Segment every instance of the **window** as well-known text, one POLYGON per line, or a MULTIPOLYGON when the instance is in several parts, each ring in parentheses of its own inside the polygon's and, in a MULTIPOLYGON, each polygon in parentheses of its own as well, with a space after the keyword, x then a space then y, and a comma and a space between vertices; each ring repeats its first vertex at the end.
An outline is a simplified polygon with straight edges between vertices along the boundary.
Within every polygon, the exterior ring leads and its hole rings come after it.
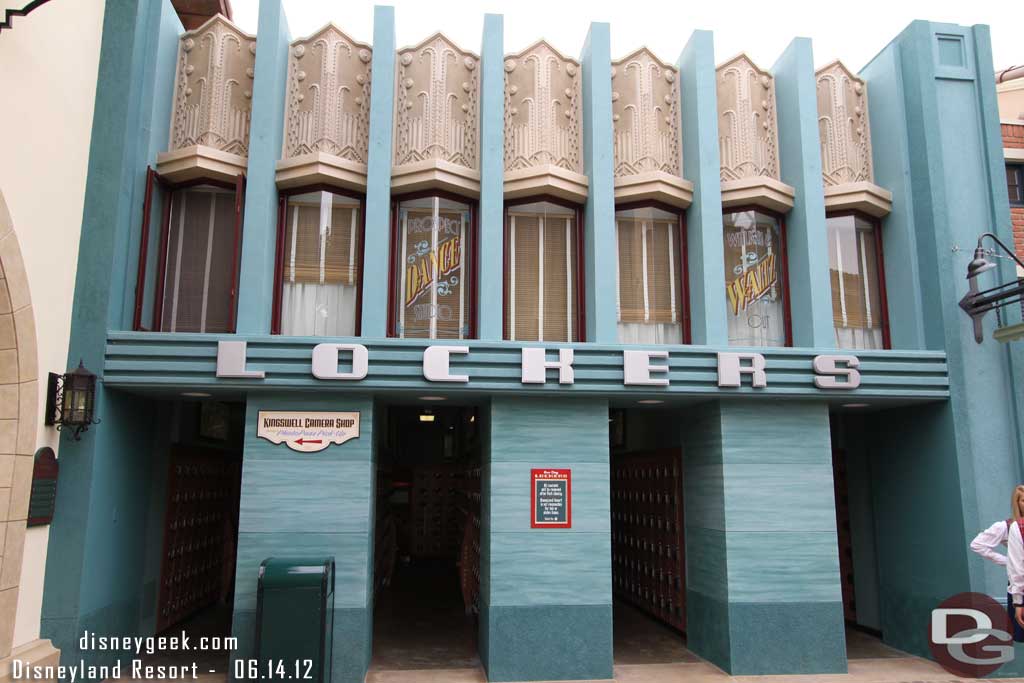
POLYGON ((506 233, 505 338, 520 341, 580 341, 580 320, 582 311, 579 276, 579 212, 577 207, 558 204, 548 201, 535 201, 509 206, 506 211, 506 233))
POLYGON ((1009 204, 1017 206, 1024 205, 1024 183, 1022 183, 1022 166, 1010 164, 1006 166, 1008 194, 1009 198, 1009 204))
POLYGON ((238 176, 234 184, 202 180, 176 185, 170 184, 148 168, 140 242, 133 329, 174 332, 232 332, 235 328, 239 249, 241 238, 244 177, 238 176), (161 222, 160 232, 150 231, 150 225, 155 219, 161 222), (145 327, 144 320, 151 320, 150 327, 145 327))
POLYGON ((651 207, 617 210, 616 221, 618 248, 618 334, 620 342, 635 344, 679 344, 687 342, 688 326, 686 319, 685 272, 682 255, 686 252, 680 214, 651 207))
POLYGON ((398 201, 395 212, 392 248, 395 253, 393 277, 391 330, 393 335, 403 338, 460 339, 472 337, 475 329, 474 305, 473 236, 475 229, 473 212, 467 203, 443 196, 427 196, 398 201))
POLYGON ((827 222, 833 318, 837 347, 852 349, 879 349, 888 347, 887 319, 880 242, 880 232, 875 221, 858 215, 848 214, 827 217, 827 222))
POLYGON ((278 232, 277 269, 278 285, 275 296, 275 333, 306 336, 352 336, 358 334, 360 305, 363 216, 361 200, 331 191, 322 190, 288 195, 282 198, 281 219, 278 232))
POLYGON ((174 192, 170 204, 170 216, 162 291, 160 330, 171 332, 227 332, 233 329, 234 286, 232 262, 235 256, 235 212, 233 192, 211 186, 199 186, 174 192))
POLYGON ((760 347, 785 346, 789 343, 788 306, 785 277, 786 268, 785 255, 784 228, 778 217, 760 210, 748 210, 724 214, 725 298, 729 342, 731 345, 760 347))

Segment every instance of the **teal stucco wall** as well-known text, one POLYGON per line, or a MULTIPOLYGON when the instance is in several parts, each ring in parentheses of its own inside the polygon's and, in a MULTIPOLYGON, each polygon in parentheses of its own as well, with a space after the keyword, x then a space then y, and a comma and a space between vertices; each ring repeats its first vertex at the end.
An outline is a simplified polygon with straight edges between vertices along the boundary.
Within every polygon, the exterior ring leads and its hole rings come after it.
POLYGON ((324 410, 323 397, 299 397, 270 394, 251 396, 247 403, 235 584, 233 635, 239 639, 239 650, 232 654, 236 659, 253 656, 259 564, 268 557, 334 556, 335 562, 333 677, 334 683, 360 683, 369 664, 372 622, 372 546, 375 479, 373 401, 367 396, 349 395, 331 399, 331 410, 360 412, 360 437, 318 453, 298 453, 256 437, 259 410, 324 410))
POLYGON ((612 677, 612 614, 609 497, 608 409, 606 401, 496 398, 491 401, 489 459, 485 480, 487 529, 481 591, 484 604, 480 618, 486 622, 486 667, 489 681, 607 679, 612 677), (529 512, 530 468, 569 468, 572 476, 572 527, 568 529, 531 529, 529 512))
MULTIPOLYGON (((490 401, 483 468, 481 657, 492 680, 599 679, 612 676, 607 410, 609 401, 657 397, 686 406, 689 421, 677 428, 685 450, 690 648, 731 673, 826 673, 846 670, 832 491, 827 394, 813 387, 809 360, 832 346, 810 41, 797 38, 776 62, 782 174, 798 193, 788 219, 795 349, 766 349, 770 388, 718 389, 714 355, 726 345, 717 119, 712 35, 695 31, 679 57, 684 176, 695 184, 687 221, 694 346, 671 348, 670 387, 624 387, 616 324, 614 195, 609 26, 594 23, 582 51, 584 156, 590 191, 585 210, 586 344, 577 344, 576 384, 522 385, 519 346, 500 342, 501 17, 485 18, 483 61, 480 332, 468 356, 453 355, 452 370, 470 373, 472 382, 439 390, 490 401), (532 530, 523 509, 531 466, 573 468, 575 525, 570 530, 532 530)), ((275 201, 274 168, 281 142, 288 30, 280 0, 261 1, 238 317, 252 367, 268 370, 267 380, 220 380, 214 375, 217 336, 129 333, 145 169, 166 146, 179 24, 169 3, 110 2, 105 17, 69 356, 102 374, 96 403, 103 424, 61 447, 62 470, 44 593, 42 632, 73 661, 80 632, 145 634, 153 622, 144 605, 153 591, 153 549, 143 541, 158 510, 144 495, 160 487, 154 462, 143 457, 166 432, 155 426, 153 403, 128 392, 167 396, 193 388, 248 396, 234 628, 246 654, 252 642, 256 567, 269 554, 327 552, 337 560, 335 681, 361 681, 370 656, 374 398, 439 388, 422 377, 420 342, 385 340, 394 69, 394 11, 375 9, 362 325, 373 368, 363 384, 326 386, 309 373, 310 340, 269 336, 275 201), (361 411, 363 436, 317 456, 295 454, 255 438, 255 414, 261 407, 325 409, 361 411)), ((893 192, 893 211, 882 227, 894 348, 861 353, 864 385, 850 396, 874 403, 858 448, 862 539, 873 524, 875 560, 861 562, 877 571, 877 623, 887 643, 927 656, 923 640, 928 611, 946 596, 969 589, 1000 594, 1002 573, 970 555, 965 545, 977 530, 1005 516, 1005 492, 1022 477, 1021 350, 991 342, 994 315, 987 321, 985 344, 976 344, 957 302, 966 290, 965 270, 977 233, 990 228, 1006 238, 1009 225, 987 28, 914 22, 861 71, 869 90, 876 182, 893 192), (922 540, 922 526, 942 529, 922 540)))
POLYGON ((688 645, 695 653, 735 675, 795 673, 846 673, 846 659, 835 521, 828 409, 824 403, 761 404, 719 400, 694 409, 684 429, 684 485, 688 645))
POLYGON ((95 400, 96 414, 103 419, 103 430, 94 427, 77 442, 65 431, 60 448, 61 480, 49 542, 40 629, 42 637, 51 639, 66 661, 77 661, 80 656, 93 663, 110 663, 111 652, 79 651, 78 640, 86 629, 99 634, 146 633, 144 564, 149 484, 153 478, 149 454, 152 443, 153 407, 149 401, 106 389, 102 380, 103 352, 107 331, 130 325, 129 300, 134 278, 133 255, 138 253, 138 239, 131 239, 141 213, 147 165, 168 134, 174 61, 181 25, 169 2, 141 3, 132 1, 112 4, 104 11, 103 31, 69 347, 69 367, 80 361, 101 376, 95 400))

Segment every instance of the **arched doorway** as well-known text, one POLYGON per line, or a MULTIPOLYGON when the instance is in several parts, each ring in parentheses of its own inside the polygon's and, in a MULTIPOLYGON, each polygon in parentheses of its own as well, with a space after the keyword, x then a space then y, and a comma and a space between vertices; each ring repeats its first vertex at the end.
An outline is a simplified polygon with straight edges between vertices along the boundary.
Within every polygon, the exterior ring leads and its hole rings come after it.
POLYGON ((0 661, 11 654, 26 531, 26 523, 37 434, 38 406, 38 368, 35 323, 27 276, 18 240, 6 202, 0 191, 0 526, 4 530, 0 535, 0 661))

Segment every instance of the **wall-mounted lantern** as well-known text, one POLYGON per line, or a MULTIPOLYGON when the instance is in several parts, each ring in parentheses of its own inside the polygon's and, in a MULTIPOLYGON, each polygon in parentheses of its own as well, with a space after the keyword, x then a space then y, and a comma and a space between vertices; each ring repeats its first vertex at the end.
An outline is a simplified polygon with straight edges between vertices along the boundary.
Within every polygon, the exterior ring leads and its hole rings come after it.
POLYGON ((996 264, 986 257, 995 254, 994 250, 987 250, 982 246, 984 238, 990 238, 1011 258, 1017 263, 1020 269, 1024 269, 1024 264, 996 235, 986 232, 979 237, 972 261, 968 264, 967 275, 969 290, 959 303, 960 307, 970 316, 973 322, 975 341, 980 344, 983 339, 982 319, 988 311, 1016 303, 1021 304, 1024 300, 1024 280, 1019 279, 984 290, 979 290, 977 278, 983 273, 996 268, 996 264))
POLYGON ((100 422, 93 417, 95 404, 96 376, 85 368, 81 360, 78 368, 63 375, 49 373, 46 411, 44 421, 45 425, 56 425, 57 429, 72 428, 74 440, 79 440, 82 432, 87 431, 90 426, 100 422))

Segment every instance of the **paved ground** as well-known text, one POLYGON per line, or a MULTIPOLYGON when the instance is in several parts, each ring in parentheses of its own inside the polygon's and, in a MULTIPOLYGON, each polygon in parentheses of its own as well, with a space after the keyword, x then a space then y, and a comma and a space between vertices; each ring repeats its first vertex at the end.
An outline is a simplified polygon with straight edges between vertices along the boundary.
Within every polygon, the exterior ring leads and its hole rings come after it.
MULTIPOLYGON (((394 586, 379 597, 375 612, 373 661, 365 683, 487 683, 477 654, 475 621, 464 613, 454 575, 438 568, 420 569, 414 573, 398 572, 394 586)), ((615 683, 949 683, 973 680, 953 677, 936 664, 889 648, 872 635, 852 629, 846 633, 849 673, 841 675, 770 676, 730 676, 687 650, 683 635, 646 616, 639 610, 617 601, 614 610, 615 683)), ((182 625, 191 635, 229 633, 230 611, 214 607, 182 625)), ((223 651, 200 654, 200 683, 225 683, 228 653, 223 651)), ((162 653, 144 658, 147 664, 169 665, 191 663, 197 653, 162 653)), ((1009 683, 1024 683, 1024 679, 1000 679, 1009 683)), ((128 674, 122 678, 123 683, 134 680, 128 674)))

